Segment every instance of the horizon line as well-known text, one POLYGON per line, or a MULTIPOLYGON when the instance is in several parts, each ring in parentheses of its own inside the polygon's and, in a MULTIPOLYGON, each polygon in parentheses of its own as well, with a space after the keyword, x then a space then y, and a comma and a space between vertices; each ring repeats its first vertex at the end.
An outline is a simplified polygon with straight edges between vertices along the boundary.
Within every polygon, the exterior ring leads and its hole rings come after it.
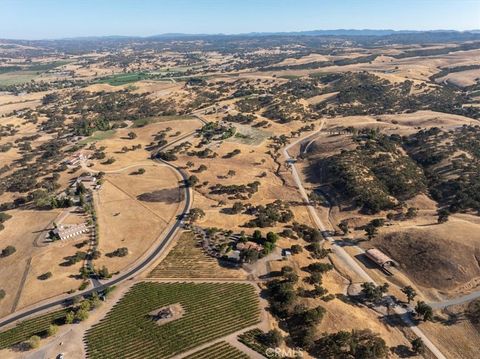
MULTIPOLYGON (((0 41, 51 41, 74 40, 89 39, 112 38, 135 38, 146 39, 155 37, 194 36, 204 37, 209 36, 232 36, 259 35, 282 35, 286 34, 293 35, 308 35, 308 33, 321 32, 369 32, 389 32, 392 34, 383 34, 384 37, 396 33, 417 33, 440 32, 473 33, 480 32, 480 29, 468 29, 464 30, 448 29, 439 29, 441 28, 424 30, 408 29, 402 29, 398 30, 392 29, 364 28, 337 28, 335 29, 319 29, 309 30, 287 31, 258 31, 234 33, 215 32, 209 33, 194 33, 172 32, 161 33, 146 35, 85 35, 62 37, 50 37, 34 39, 32 38, 0 38, 0 41)), ((337 34, 332 36, 341 36, 337 34)))

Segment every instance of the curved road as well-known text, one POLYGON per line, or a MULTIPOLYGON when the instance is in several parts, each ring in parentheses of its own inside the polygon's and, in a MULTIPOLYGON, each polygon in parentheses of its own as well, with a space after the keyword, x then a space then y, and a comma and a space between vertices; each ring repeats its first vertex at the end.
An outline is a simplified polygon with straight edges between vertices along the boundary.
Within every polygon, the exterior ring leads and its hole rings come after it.
MULTIPOLYGON (((466 303, 476 299, 480 298, 480 289, 467 294, 450 299, 446 299, 434 302, 426 302, 434 309, 442 309, 454 305, 458 305, 466 303)), ((309 148, 318 138, 314 137, 306 144, 301 152, 302 154, 306 154, 309 148)), ((322 122, 321 128, 313 133, 288 146, 288 148, 313 136, 318 134, 323 126, 322 122)), ((309 211, 315 211, 313 207, 309 206, 309 211)), ((364 251, 360 247, 356 247, 362 251, 364 251)))
MULTIPOLYGON (((326 228, 319 217, 314 207, 310 204, 307 193, 304 188, 300 177, 293 161, 288 152, 289 149, 295 145, 319 133, 323 129, 324 122, 322 122, 319 129, 312 133, 286 146, 283 151, 286 160, 291 163, 292 175, 306 205, 310 215, 318 229, 320 229, 325 239, 331 243, 333 254, 343 262, 365 282, 376 283, 369 275, 342 247, 335 243, 334 239, 330 236, 326 230, 326 228)), ((396 306, 393 309, 416 335, 422 339, 425 344, 437 359, 447 359, 441 352, 428 338, 412 321, 410 317, 410 313, 402 307, 396 306)), ((308 143, 311 144, 312 140, 308 143)))
MULTIPOLYGON (((131 278, 144 269, 155 260, 156 260, 175 235, 183 223, 183 218, 189 211, 191 206, 192 196, 191 188, 186 185, 187 175, 182 169, 170 163, 159 159, 155 159, 163 164, 170 167, 180 175, 183 181, 185 190, 185 206, 173 225, 165 236, 155 249, 144 259, 138 264, 126 272, 121 274, 113 279, 106 281, 95 287, 57 300, 52 301, 42 305, 34 307, 6 317, 0 320, 0 329, 5 326, 28 317, 34 314, 52 309, 59 306, 68 304, 74 297, 81 296, 85 296, 112 286, 131 278)), ((192 135, 196 132, 192 132, 166 145, 158 150, 162 150, 192 135)), ((205 121, 196 114, 195 117, 205 124, 205 121)))

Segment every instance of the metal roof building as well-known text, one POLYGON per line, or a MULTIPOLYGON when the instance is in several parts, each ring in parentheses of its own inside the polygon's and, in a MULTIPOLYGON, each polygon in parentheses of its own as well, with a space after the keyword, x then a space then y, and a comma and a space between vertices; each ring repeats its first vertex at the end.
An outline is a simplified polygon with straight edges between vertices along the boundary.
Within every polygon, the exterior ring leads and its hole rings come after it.
POLYGON ((62 240, 74 237, 79 235, 88 231, 88 227, 84 224, 80 224, 78 225, 74 225, 67 227, 61 226, 53 230, 54 235, 58 236, 59 239, 62 240))
POLYGON ((372 249, 369 249, 365 252, 366 256, 382 268, 387 269, 392 266, 396 266, 399 264, 379 250, 375 248, 370 248, 372 249))

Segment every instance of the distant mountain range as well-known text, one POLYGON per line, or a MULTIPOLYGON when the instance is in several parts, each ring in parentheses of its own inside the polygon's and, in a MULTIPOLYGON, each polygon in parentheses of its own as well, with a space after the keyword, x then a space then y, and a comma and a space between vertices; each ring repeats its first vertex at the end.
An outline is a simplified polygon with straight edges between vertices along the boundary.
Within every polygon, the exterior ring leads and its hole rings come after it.
POLYGON ((393 35, 416 34, 436 34, 445 33, 461 35, 462 34, 480 34, 480 29, 475 29, 463 31, 451 30, 403 30, 381 29, 334 29, 332 30, 317 30, 303 31, 281 32, 256 32, 232 34, 223 34, 225 33, 210 34, 167 33, 145 36, 112 35, 106 36, 87 36, 66 38, 52 39, 53 40, 118 40, 141 39, 164 39, 187 38, 218 37, 250 37, 273 36, 343 36, 347 37, 364 36, 386 36, 393 35))
POLYGON ((314 30, 290 32, 257 32, 233 34, 224 34, 220 33, 216 34, 194 34, 174 33, 170 33, 148 36, 146 38, 164 38, 179 37, 212 36, 271 36, 275 35, 282 36, 386 36, 396 34, 434 33, 480 33, 480 30, 469 30, 465 31, 449 30, 430 30, 426 31, 418 30, 403 30, 381 29, 336 29, 332 30, 314 30))
POLYGON ((419 37, 419 36, 439 39, 443 37, 448 40, 477 40, 480 35, 480 29, 475 29, 463 31, 453 30, 403 30, 381 29, 335 29, 331 30, 318 30, 286 32, 256 32, 232 34, 225 34, 221 33, 213 34, 168 33, 146 36, 111 35, 107 36, 90 36, 37 40, 22 40, 0 39, 7 42, 42 42, 71 41, 104 41, 108 42, 113 41, 130 41, 134 40, 147 41, 152 41, 173 40, 177 39, 190 40, 206 38, 214 39, 217 38, 225 39, 265 37, 322 37, 326 36, 352 38, 356 37, 361 38, 390 38, 410 36, 419 37))

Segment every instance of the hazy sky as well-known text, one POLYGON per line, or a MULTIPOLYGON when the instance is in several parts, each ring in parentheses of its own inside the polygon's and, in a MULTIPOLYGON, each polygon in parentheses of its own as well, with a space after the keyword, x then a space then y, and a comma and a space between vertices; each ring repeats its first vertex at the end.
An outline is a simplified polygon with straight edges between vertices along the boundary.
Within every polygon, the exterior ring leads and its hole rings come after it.
POLYGON ((144 36, 165 33, 236 33, 348 28, 349 29, 400 29, 417 30, 450 29, 463 30, 480 28, 480 0, 0 0, 0 38, 33 39, 104 35, 137 35, 144 36))

